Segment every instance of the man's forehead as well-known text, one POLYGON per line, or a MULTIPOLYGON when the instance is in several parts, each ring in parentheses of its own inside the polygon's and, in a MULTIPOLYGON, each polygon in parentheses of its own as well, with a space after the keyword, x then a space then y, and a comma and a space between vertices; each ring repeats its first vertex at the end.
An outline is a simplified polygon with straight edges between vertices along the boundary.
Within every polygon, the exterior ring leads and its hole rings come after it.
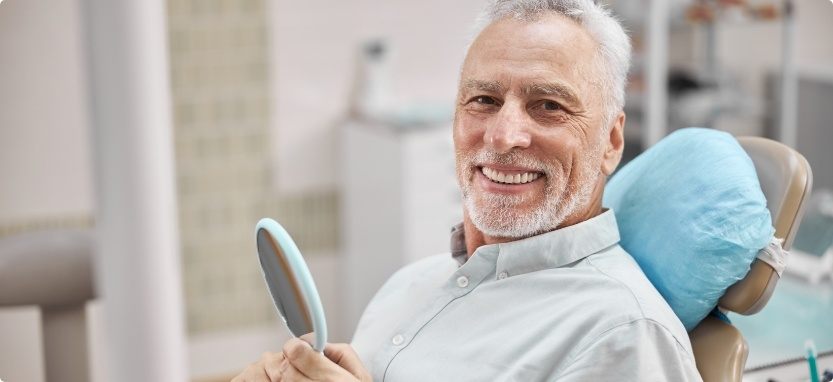
POLYGON ((581 71, 595 58, 598 48, 598 44, 583 27, 573 20, 559 14, 551 14, 539 18, 534 21, 526 21, 506 18, 493 22, 483 29, 469 48, 462 69, 462 75, 476 75, 482 65, 499 61, 503 64, 515 65, 522 63, 524 67, 531 70, 554 69, 560 72, 581 71))
POLYGON ((597 45, 596 41, 586 29, 576 21, 566 16, 552 12, 530 20, 525 20, 507 17, 494 21, 487 25, 479 32, 470 46, 470 51, 475 48, 494 47, 495 40, 511 40, 521 45, 527 42, 543 41, 558 45, 565 43, 582 44, 593 46, 597 45))

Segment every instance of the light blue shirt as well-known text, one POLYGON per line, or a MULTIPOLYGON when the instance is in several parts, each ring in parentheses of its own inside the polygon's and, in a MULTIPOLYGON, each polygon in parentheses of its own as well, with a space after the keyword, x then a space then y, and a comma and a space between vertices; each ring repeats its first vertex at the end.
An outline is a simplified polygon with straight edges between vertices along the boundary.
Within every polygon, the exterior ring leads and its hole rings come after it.
POLYGON ((618 245, 619 235, 613 212, 608 210, 596 217, 572 226, 514 242, 482 246, 467 261, 461 227, 456 227, 452 239, 452 257, 447 254, 429 257, 405 267, 391 277, 368 305, 359 323, 352 344, 376 381, 700 381, 687 334, 680 322, 631 257, 618 245))

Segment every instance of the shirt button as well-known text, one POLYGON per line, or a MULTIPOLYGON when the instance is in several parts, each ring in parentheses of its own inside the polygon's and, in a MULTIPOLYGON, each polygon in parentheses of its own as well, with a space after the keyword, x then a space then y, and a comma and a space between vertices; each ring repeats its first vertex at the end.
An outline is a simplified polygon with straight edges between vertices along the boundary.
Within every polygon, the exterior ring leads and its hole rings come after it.
POLYGON ((504 278, 508 277, 508 273, 505 271, 501 272, 500 273, 498 276, 498 279, 501 280, 506 279, 504 278))
POLYGON ((397 346, 402 344, 404 341, 404 336, 400 335, 402 334, 396 334, 392 339, 392 344, 397 346))
POLYGON ((469 281, 467 277, 465 276, 459 276, 456 281, 458 286, 458 287, 463 288, 467 287, 469 283, 469 281))

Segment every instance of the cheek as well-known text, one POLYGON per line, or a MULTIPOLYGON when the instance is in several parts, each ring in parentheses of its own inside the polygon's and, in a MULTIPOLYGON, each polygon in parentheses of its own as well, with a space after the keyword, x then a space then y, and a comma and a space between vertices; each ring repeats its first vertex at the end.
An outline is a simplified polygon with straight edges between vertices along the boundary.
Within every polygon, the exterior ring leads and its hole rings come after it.
MULTIPOLYGON (((573 161, 576 156, 580 155, 583 145, 580 137, 576 136, 571 128, 563 127, 559 127, 548 132, 548 134, 537 137, 537 146, 550 162, 556 165, 566 165, 573 161)), ((533 143, 536 143, 533 137, 533 143)))
POLYGON ((560 189, 575 181, 581 166, 579 162, 581 161, 584 155, 585 146, 581 139, 574 134, 570 129, 565 127, 554 130, 545 135, 538 136, 537 143, 533 137, 533 145, 536 146, 540 159, 546 162, 550 168, 553 179, 549 180, 551 187, 555 187, 560 189))
POLYGON ((467 175, 466 166, 467 168, 469 159, 475 152, 470 142, 471 138, 465 128, 458 119, 455 119, 453 130, 453 141, 455 160, 455 165, 458 183, 463 182, 467 175))
POLYGON ((478 127, 478 125, 470 122, 464 117, 458 117, 455 121, 453 131, 453 138, 455 150, 458 154, 471 152, 479 149, 483 142, 483 135, 485 131, 482 127, 478 127))

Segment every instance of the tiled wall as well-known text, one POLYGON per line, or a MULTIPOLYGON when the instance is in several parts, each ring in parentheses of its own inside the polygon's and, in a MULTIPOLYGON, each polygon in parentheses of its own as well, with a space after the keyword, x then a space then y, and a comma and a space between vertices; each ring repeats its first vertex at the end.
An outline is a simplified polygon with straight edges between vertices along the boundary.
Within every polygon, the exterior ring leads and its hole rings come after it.
POLYGON ((47 218, 23 220, 16 220, 9 222, 4 222, 0 223, 0 238, 26 232, 56 229, 87 229, 93 227, 93 217, 83 214, 76 215, 54 216, 47 218))
POLYGON ((335 249, 337 240, 337 199, 334 191, 328 190, 296 196, 281 196, 272 191, 269 85, 267 80, 269 67, 265 0, 220 1, 196 0, 169 0, 169 32, 179 213, 188 328, 191 334, 249 326, 274 321, 275 313, 269 302, 256 260, 253 231, 255 222, 263 216, 271 216, 283 223, 306 253, 335 249))

